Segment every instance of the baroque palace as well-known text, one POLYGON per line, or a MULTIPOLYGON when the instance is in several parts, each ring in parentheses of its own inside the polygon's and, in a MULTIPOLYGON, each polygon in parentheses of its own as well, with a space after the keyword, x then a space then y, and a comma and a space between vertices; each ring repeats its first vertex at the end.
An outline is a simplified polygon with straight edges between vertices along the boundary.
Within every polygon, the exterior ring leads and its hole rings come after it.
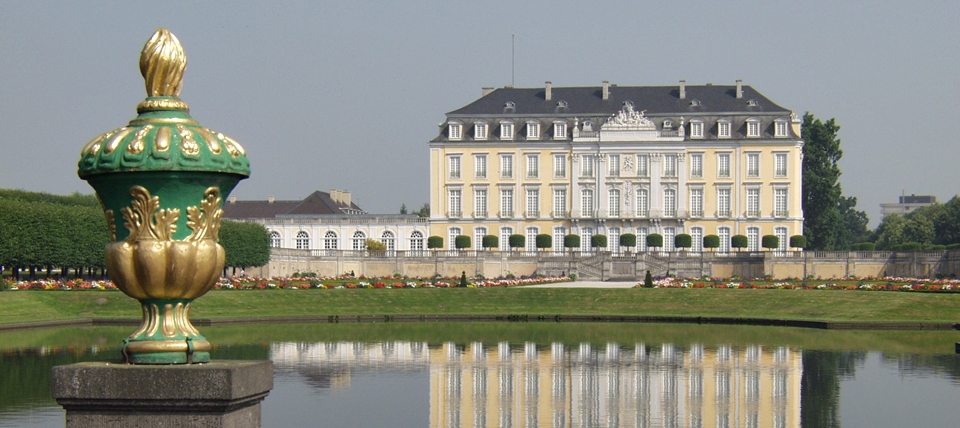
POLYGON ((703 235, 719 235, 722 253, 729 250, 732 235, 747 235, 750 251, 759 251, 762 235, 777 235, 781 249, 786 251, 789 237, 802 234, 801 185, 801 119, 737 79, 736 85, 687 85, 682 79, 677 86, 618 86, 604 81, 601 87, 553 87, 550 81, 541 88, 484 88, 482 97, 463 107, 448 113, 437 137, 430 141, 430 234, 443 237, 446 248, 454 249, 454 236, 468 235, 474 248, 480 249, 483 235, 498 235, 500 248, 507 249, 510 234, 524 234, 527 250, 535 250, 535 235, 551 234, 554 251, 562 251, 564 235, 579 234, 582 249, 588 251, 592 234, 608 235, 608 250, 618 253, 620 234, 636 233, 638 250, 645 250, 647 234, 661 233, 666 251, 672 251, 676 234, 691 234, 694 252, 701 249, 703 235))

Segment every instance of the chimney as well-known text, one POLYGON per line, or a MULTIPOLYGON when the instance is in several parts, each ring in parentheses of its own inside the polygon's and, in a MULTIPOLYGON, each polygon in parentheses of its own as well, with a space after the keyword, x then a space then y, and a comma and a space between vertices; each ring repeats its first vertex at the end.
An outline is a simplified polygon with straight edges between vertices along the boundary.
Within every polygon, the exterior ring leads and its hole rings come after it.
POLYGON ((552 82, 550 81, 546 81, 545 84, 545 100, 547 101, 551 101, 552 99, 552 82))
POLYGON ((341 199, 341 203, 348 207, 351 206, 351 192, 349 191, 341 191, 340 193, 341 199))
POLYGON ((607 101, 605 100, 609 100, 609 81, 605 80, 603 81, 602 90, 602 100, 607 101))
POLYGON ((274 203, 275 199, 276 198, 272 195, 268 196, 268 203, 270 204, 274 203))
POLYGON ((737 79, 736 82, 736 98, 740 100, 743 96, 742 85, 742 79, 737 79))
POLYGON ((331 189, 329 193, 330 197, 335 203, 339 203, 340 199, 340 191, 336 189, 331 189))
POLYGON ((686 84, 685 79, 681 79, 679 82, 679 98, 681 99, 686 99, 685 82, 686 84))
POLYGON ((236 203, 237 198, 236 197, 235 195, 231 195, 229 198, 229 202, 232 204, 236 203))
POLYGON ((493 92, 496 89, 493 87, 482 87, 482 96, 485 96, 493 92))

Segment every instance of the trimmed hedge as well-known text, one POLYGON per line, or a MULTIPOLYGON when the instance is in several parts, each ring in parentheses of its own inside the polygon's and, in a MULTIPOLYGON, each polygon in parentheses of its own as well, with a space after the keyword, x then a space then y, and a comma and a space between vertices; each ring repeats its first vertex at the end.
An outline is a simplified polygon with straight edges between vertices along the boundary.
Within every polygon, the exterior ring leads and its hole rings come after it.
POLYGON ((703 237, 703 247, 706 249, 715 249, 720 247, 720 237, 717 235, 707 235, 703 237))
POLYGON ((646 239, 648 247, 654 248, 658 248, 663 247, 663 236, 656 233, 647 235, 646 239))
POLYGON ((635 247, 637 243, 637 238, 635 234, 629 233, 620 235, 620 245, 626 247, 635 247))
POLYGON ((518 234, 513 234, 509 236, 508 241, 509 246, 513 249, 525 247, 525 243, 526 244, 524 235, 518 234))
POLYGON ((492 248, 497 248, 499 245, 499 241, 497 235, 484 235, 482 238, 482 246, 487 249, 492 248))
POLYGON ((763 248, 768 249, 775 249, 779 248, 779 238, 774 235, 764 235, 761 240, 761 244, 763 248))
POLYGON ((552 236, 548 234, 537 234, 535 240, 536 238, 536 247, 539 249, 547 249, 551 248, 553 244, 552 241, 552 236))
POLYGON ((471 238, 466 235, 457 235, 455 238, 455 247, 459 250, 471 247, 471 238))
POLYGON ((876 244, 872 242, 859 242, 861 243, 856 243, 851 246, 853 251, 875 251, 876 244))
POLYGON ((748 247, 749 240, 747 236, 743 235, 734 235, 731 239, 731 247, 735 248, 739 251, 740 249, 748 247))
POLYGON ((569 234, 564 236, 564 247, 570 249, 579 248, 581 244, 581 240, 579 235, 573 234, 569 234))
POLYGON ((806 237, 802 235, 794 235, 789 238, 789 246, 792 248, 798 248, 802 249, 806 247, 807 243, 806 241, 806 237))
POLYGON ((687 234, 679 234, 675 236, 675 248, 692 248, 692 239, 691 235, 687 234))
POLYGON ((607 247, 608 239, 606 235, 599 234, 591 236, 591 247, 596 248, 603 248, 607 247))
POLYGON ((429 236, 427 240, 427 245, 428 249, 443 249, 443 238, 439 236, 429 236))

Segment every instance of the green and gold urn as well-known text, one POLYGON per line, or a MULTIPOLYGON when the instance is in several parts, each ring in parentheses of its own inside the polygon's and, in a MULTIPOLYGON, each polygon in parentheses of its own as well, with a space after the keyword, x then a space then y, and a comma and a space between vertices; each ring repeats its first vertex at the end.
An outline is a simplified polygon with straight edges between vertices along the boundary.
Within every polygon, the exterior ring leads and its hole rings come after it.
POLYGON ((144 318, 138 329, 123 342, 124 361, 135 364, 178 364, 208 362, 211 345, 193 326, 188 318, 191 302, 212 288, 224 266, 225 254, 218 241, 223 201, 237 184, 250 175, 249 162, 242 147, 231 138, 202 126, 189 115, 189 108, 179 97, 187 59, 177 38, 166 29, 160 29, 146 43, 140 56, 140 69, 146 84, 147 98, 136 107, 138 115, 125 126, 105 133, 93 139, 82 149, 78 174, 94 188, 104 210, 111 241, 105 249, 105 262, 108 274, 118 288, 141 303, 144 318))

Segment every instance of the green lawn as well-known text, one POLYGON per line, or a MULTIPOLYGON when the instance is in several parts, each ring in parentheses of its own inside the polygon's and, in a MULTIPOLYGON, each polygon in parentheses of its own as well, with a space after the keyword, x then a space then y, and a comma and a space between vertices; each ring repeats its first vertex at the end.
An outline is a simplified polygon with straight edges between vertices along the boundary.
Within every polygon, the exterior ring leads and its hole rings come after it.
MULTIPOLYGON (((960 322, 960 293, 880 292, 821 290, 677 289, 615 289, 494 287, 477 289, 380 289, 299 290, 215 290, 195 301, 190 318, 213 318, 315 315, 394 315, 402 314, 603 315, 710 316, 835 321, 905 321, 960 322)), ((23 322, 95 317, 102 318, 140 318, 139 304, 117 291, 0 291, 0 324, 23 322)))

